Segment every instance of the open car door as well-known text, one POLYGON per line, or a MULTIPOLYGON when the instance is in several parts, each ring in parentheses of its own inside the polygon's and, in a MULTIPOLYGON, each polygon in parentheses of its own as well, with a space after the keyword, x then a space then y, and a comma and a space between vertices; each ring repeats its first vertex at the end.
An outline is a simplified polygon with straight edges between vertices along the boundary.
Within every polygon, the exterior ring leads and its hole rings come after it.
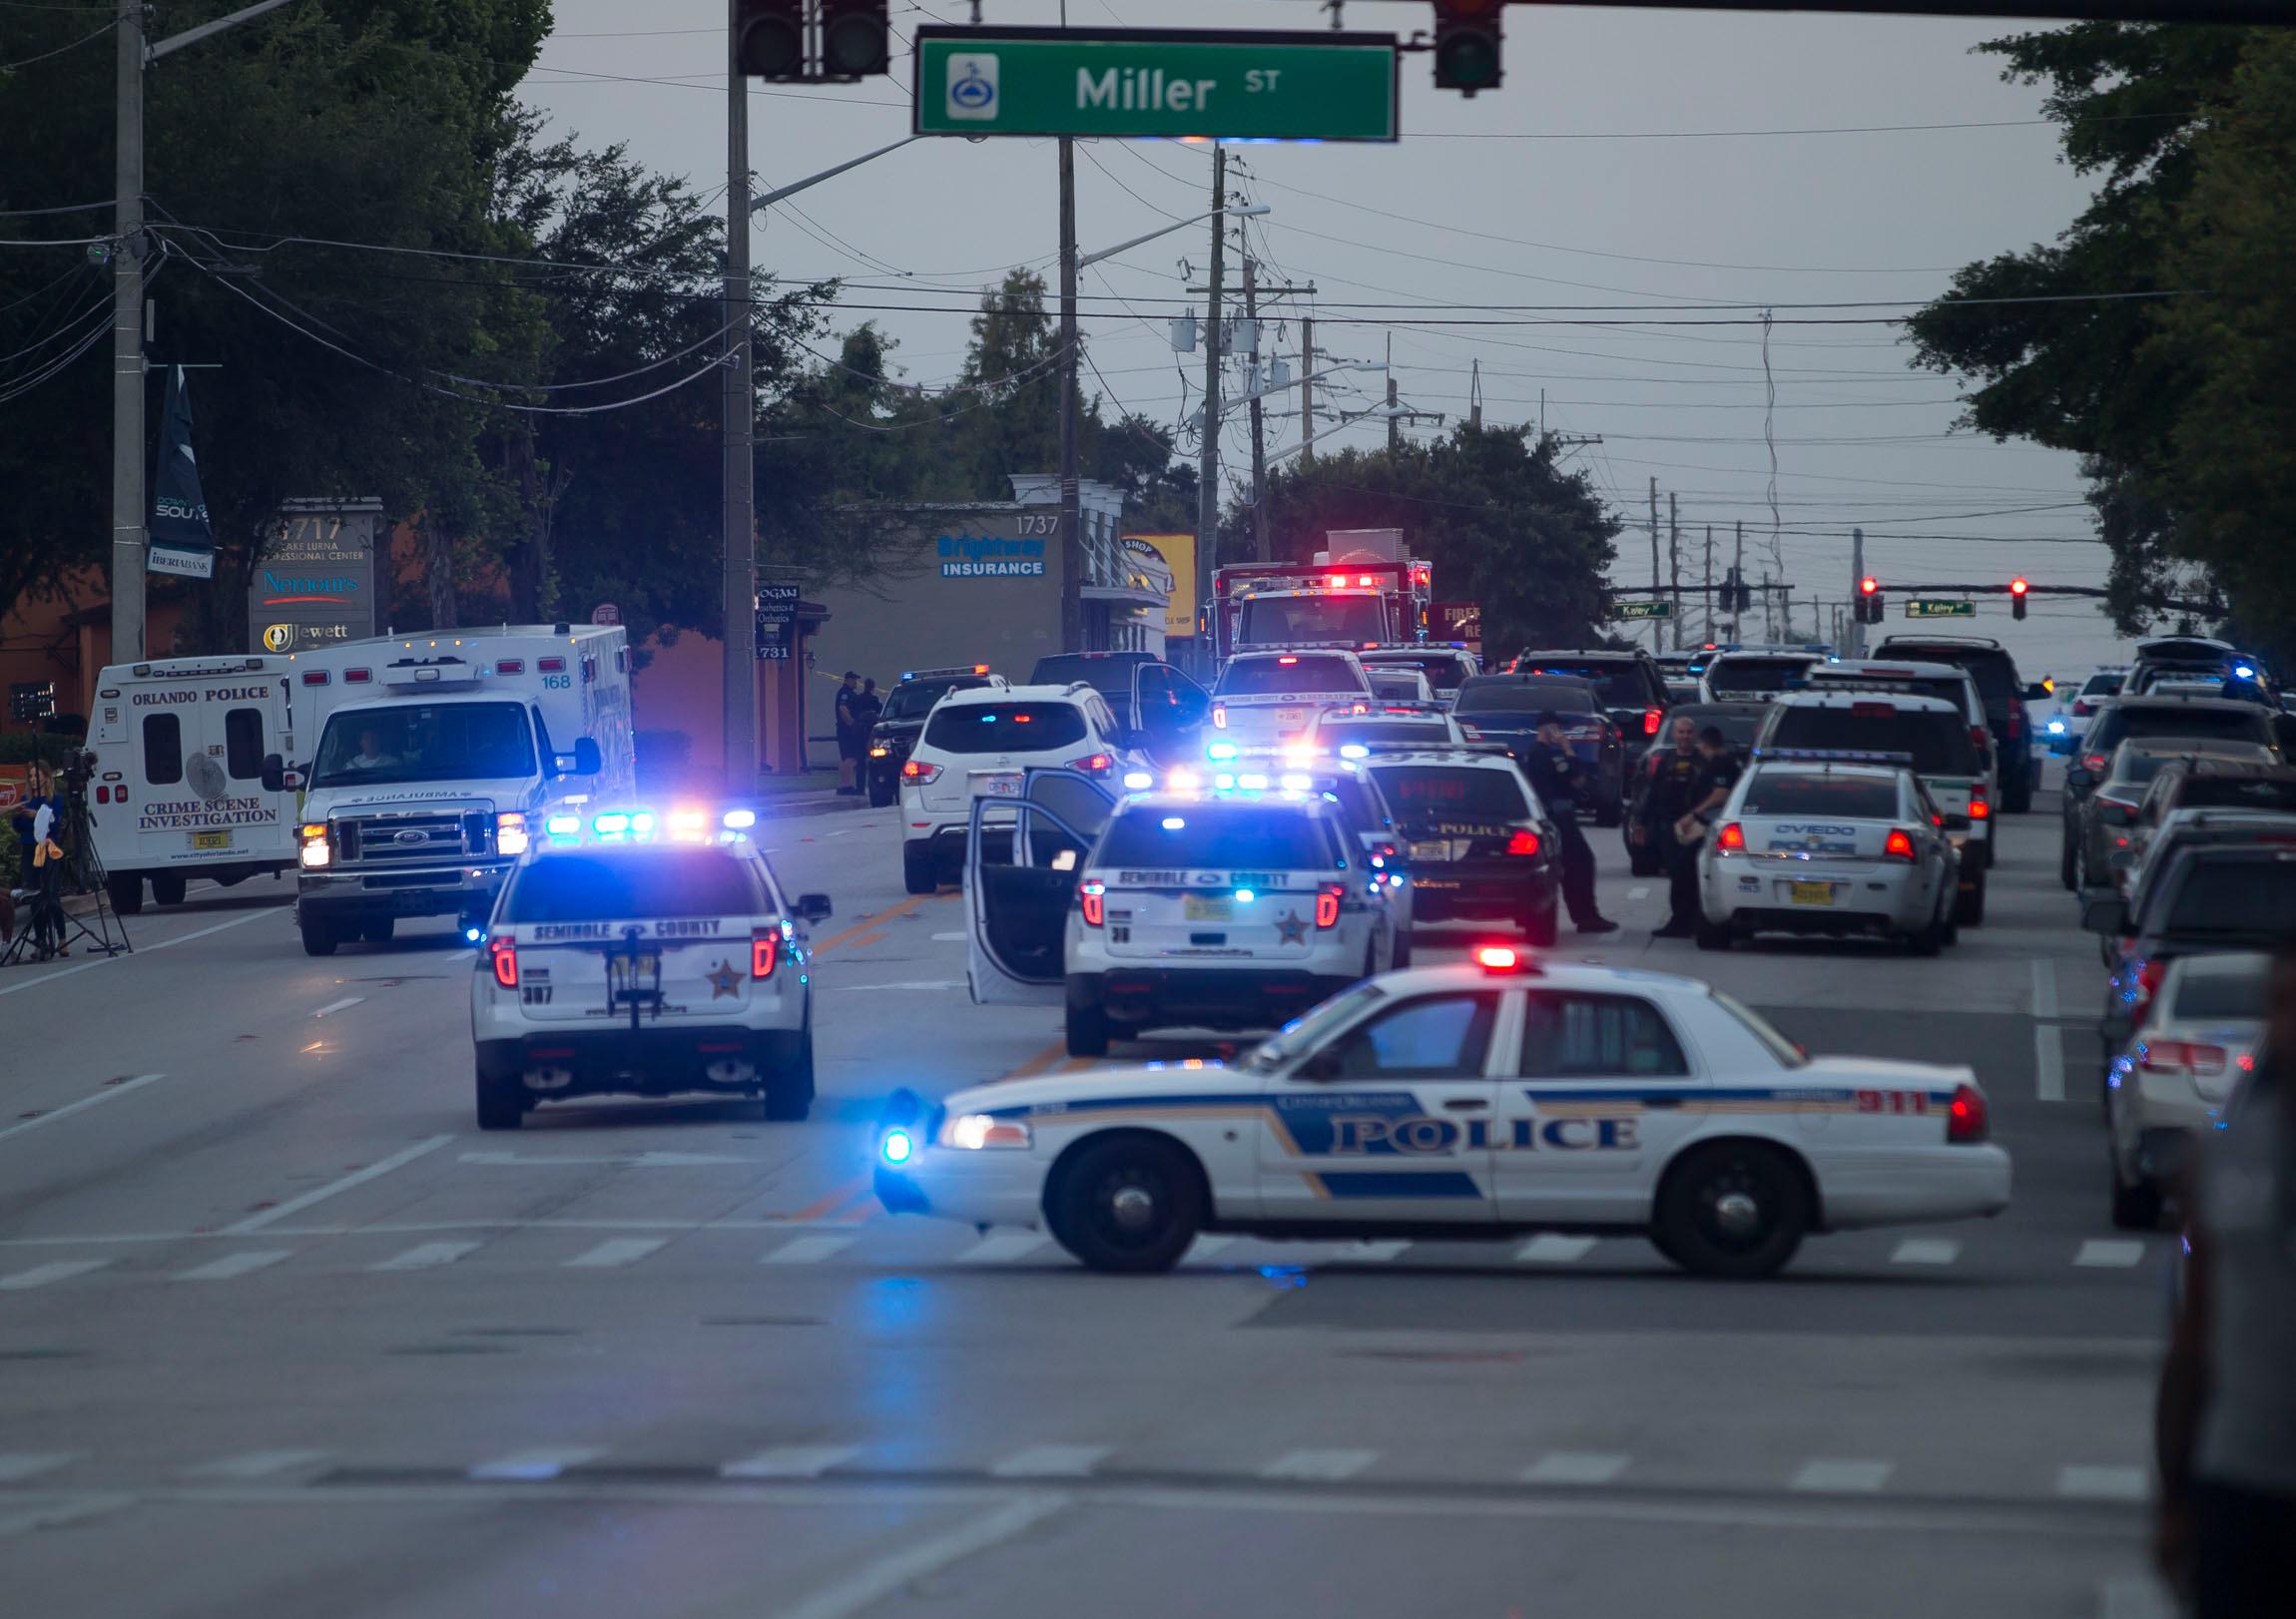
POLYGON ((967 918, 968 988, 975 1004, 1060 1004, 1063 994, 1065 928, 1084 858, 1104 828, 1115 800, 1102 785, 1069 771, 1032 769, 1025 772, 1017 798, 977 797, 971 805, 963 879, 967 918))
POLYGON ((1169 663, 1142 663, 1133 668, 1132 722, 1141 748, 1158 768, 1197 764, 1201 758, 1201 732, 1209 716, 1211 701, 1208 692, 1169 663))

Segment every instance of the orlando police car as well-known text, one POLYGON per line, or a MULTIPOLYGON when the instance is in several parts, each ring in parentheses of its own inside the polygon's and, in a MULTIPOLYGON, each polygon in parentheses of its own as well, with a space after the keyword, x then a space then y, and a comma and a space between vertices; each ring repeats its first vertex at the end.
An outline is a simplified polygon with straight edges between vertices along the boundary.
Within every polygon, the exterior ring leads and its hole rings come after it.
POLYGON ((1177 1264, 1199 1232, 1237 1232, 1277 1238, 1495 1238, 1536 1231, 1647 1235, 1662 1254, 1693 1273, 1751 1278, 1779 1271, 1810 1233, 1998 1214, 2009 1201, 2010 1159, 1988 1141, 1988 1103, 1971 1069, 1858 1058, 1809 1058, 1748 1009, 1692 979, 1586 965, 1531 962, 1511 947, 1480 946, 1472 963, 1396 972, 1350 987, 1230 1066, 1193 1062, 1063 1074, 961 1090, 936 1105, 897 1095, 877 1130, 876 1192, 888 1210, 1046 1230, 1086 1266, 1109 1272, 1157 1272, 1177 1264))
POLYGON ((803 1120, 814 1097, 812 1005, 805 926, 832 914, 826 894, 787 898, 766 858, 749 836, 753 810, 598 809, 585 806, 549 812, 542 841, 521 858, 496 903, 474 971, 471 998, 479 1127, 513 1130, 538 1102, 618 1092, 654 1096, 693 1092, 759 1098, 768 1120, 803 1120))

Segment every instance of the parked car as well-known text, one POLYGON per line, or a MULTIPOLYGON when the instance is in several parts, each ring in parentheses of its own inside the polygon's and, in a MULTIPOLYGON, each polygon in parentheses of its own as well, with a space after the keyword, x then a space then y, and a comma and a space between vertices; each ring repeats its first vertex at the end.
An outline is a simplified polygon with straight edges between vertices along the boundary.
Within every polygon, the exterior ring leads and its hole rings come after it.
POLYGON ((2060 756, 2076 753, 2092 721, 2109 700, 2120 694, 2127 672, 2124 667, 2100 668, 2087 676, 2078 689, 2068 695, 2062 686, 2058 690, 2060 705, 2045 723, 2043 729, 2049 751, 2060 756))
POLYGON ((1474 677, 1462 687, 1451 709, 1467 740, 1502 744, 1518 764, 1527 759, 1540 713, 1552 712, 1561 723, 1570 753, 1587 771, 1591 794, 1580 814, 1594 825, 1613 826, 1622 822, 1627 796, 1627 751, 1620 733, 1596 689, 1583 681, 1559 676, 1495 674, 1474 677))
POLYGON ((1661 732, 1671 702, 1663 673, 1648 651, 1611 649, 1529 649, 1518 655, 1510 671, 1517 674, 1558 676, 1578 680, 1596 689, 1604 711, 1617 728, 1623 746, 1626 780, 1635 781, 1641 760, 1661 732))
MULTIPOLYGON (((2129 869, 2140 868, 2161 828, 2179 813, 2191 814, 2207 810, 2296 814, 2296 768, 2274 763, 2267 757, 2242 758, 2212 753, 2183 756, 2165 763, 2155 775, 2128 829, 2129 869)), ((2125 879, 2118 884, 2125 890, 2130 885, 2125 879)))
POLYGON ((2120 743, 2129 740, 2179 739, 2199 752, 2216 743, 2247 743, 2278 751, 2277 717, 2255 705, 2215 699, 2155 698, 2119 698, 2107 702, 2085 736, 2080 753, 2067 768, 2061 802, 2063 844, 2059 869, 2076 868, 2068 883, 2076 882, 2083 801, 2103 775, 2120 743))
MULTIPOLYGON (((2124 741, 2069 814, 2067 841, 2060 857, 2060 878, 2068 889, 2114 885, 2115 867, 2125 869, 2134 859, 2131 832, 2154 778, 2173 761, 2201 758, 2205 749, 2177 738, 2124 741)), ((2270 764, 2273 756, 2262 749, 2231 743, 2220 757, 2270 764)))
POLYGON ((2258 951, 2182 957, 2169 964, 2129 1044, 2107 1066, 2103 1096, 2108 1138, 2111 1220, 2119 1229, 2150 1230, 2158 1226, 2164 1201, 2197 1137, 2216 1126, 2242 1077, 2254 1070, 2263 1033, 2263 1004, 2270 957, 2258 951))
POLYGON ((2106 1050, 2120 1052, 2149 1015, 2148 1006, 2173 962, 2183 957, 2278 948, 2296 929, 2296 844, 2231 843, 2180 848, 2127 898, 2110 889, 2090 892, 2082 907, 2082 926, 2106 940, 2110 960, 2099 1030, 2106 1050))
POLYGON ((1930 633, 1887 637, 1875 653, 1877 658, 1957 664, 1969 671, 1979 686, 1997 761, 2003 810, 2014 813, 2028 812, 2039 770, 2031 756, 2031 730, 2024 704, 2048 696, 2043 683, 2024 683, 2011 656, 1997 640, 1930 633))

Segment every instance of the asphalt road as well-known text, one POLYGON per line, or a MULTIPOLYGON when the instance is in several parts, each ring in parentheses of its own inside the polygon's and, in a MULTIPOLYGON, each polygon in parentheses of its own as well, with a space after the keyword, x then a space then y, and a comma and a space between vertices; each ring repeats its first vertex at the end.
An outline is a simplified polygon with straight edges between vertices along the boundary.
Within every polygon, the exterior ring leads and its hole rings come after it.
POLYGON ((0 972, 0 1589, 23 1616, 754 1616, 1320 1614, 1573 1619, 2148 1615, 2164 1611, 2142 1571, 2149 1393, 2165 1312, 2169 1242, 2110 1230, 2096 1094, 2098 965, 2056 880, 2053 796, 2007 823, 1988 924, 1936 961, 1849 947, 1762 948, 1718 956, 1647 937, 1665 902, 1598 836, 1604 902, 1631 930, 1563 953, 1712 977, 1814 1048, 1972 1063, 2017 1169, 2014 1206, 1997 1221, 1816 1239, 1781 1279, 1749 1286, 1685 1279, 1634 1240, 1345 1246, 1210 1238, 1173 1277, 1091 1277, 1047 1242, 883 1215, 865 1191, 866 1124, 895 1085, 930 1092, 1063 1063, 1056 1012, 969 1005, 956 896, 902 897, 891 810, 771 821, 762 836, 792 886, 832 892, 838 919, 818 929, 820 1109, 806 1126, 768 1126, 716 1104, 596 1104, 539 1113, 517 1135, 479 1135, 471 1117, 466 953, 444 931, 304 958, 276 884, 215 891, 132 922, 138 953, 0 972))

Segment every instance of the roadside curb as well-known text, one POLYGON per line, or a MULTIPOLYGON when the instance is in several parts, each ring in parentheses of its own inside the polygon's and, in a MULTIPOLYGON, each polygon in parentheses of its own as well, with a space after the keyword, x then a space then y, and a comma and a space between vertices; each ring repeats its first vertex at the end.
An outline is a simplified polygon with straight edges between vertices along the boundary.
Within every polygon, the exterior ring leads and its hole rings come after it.
POLYGON ((859 810, 868 807, 865 797, 840 797, 833 789, 819 793, 758 800, 757 811, 761 819, 795 818, 859 810))

